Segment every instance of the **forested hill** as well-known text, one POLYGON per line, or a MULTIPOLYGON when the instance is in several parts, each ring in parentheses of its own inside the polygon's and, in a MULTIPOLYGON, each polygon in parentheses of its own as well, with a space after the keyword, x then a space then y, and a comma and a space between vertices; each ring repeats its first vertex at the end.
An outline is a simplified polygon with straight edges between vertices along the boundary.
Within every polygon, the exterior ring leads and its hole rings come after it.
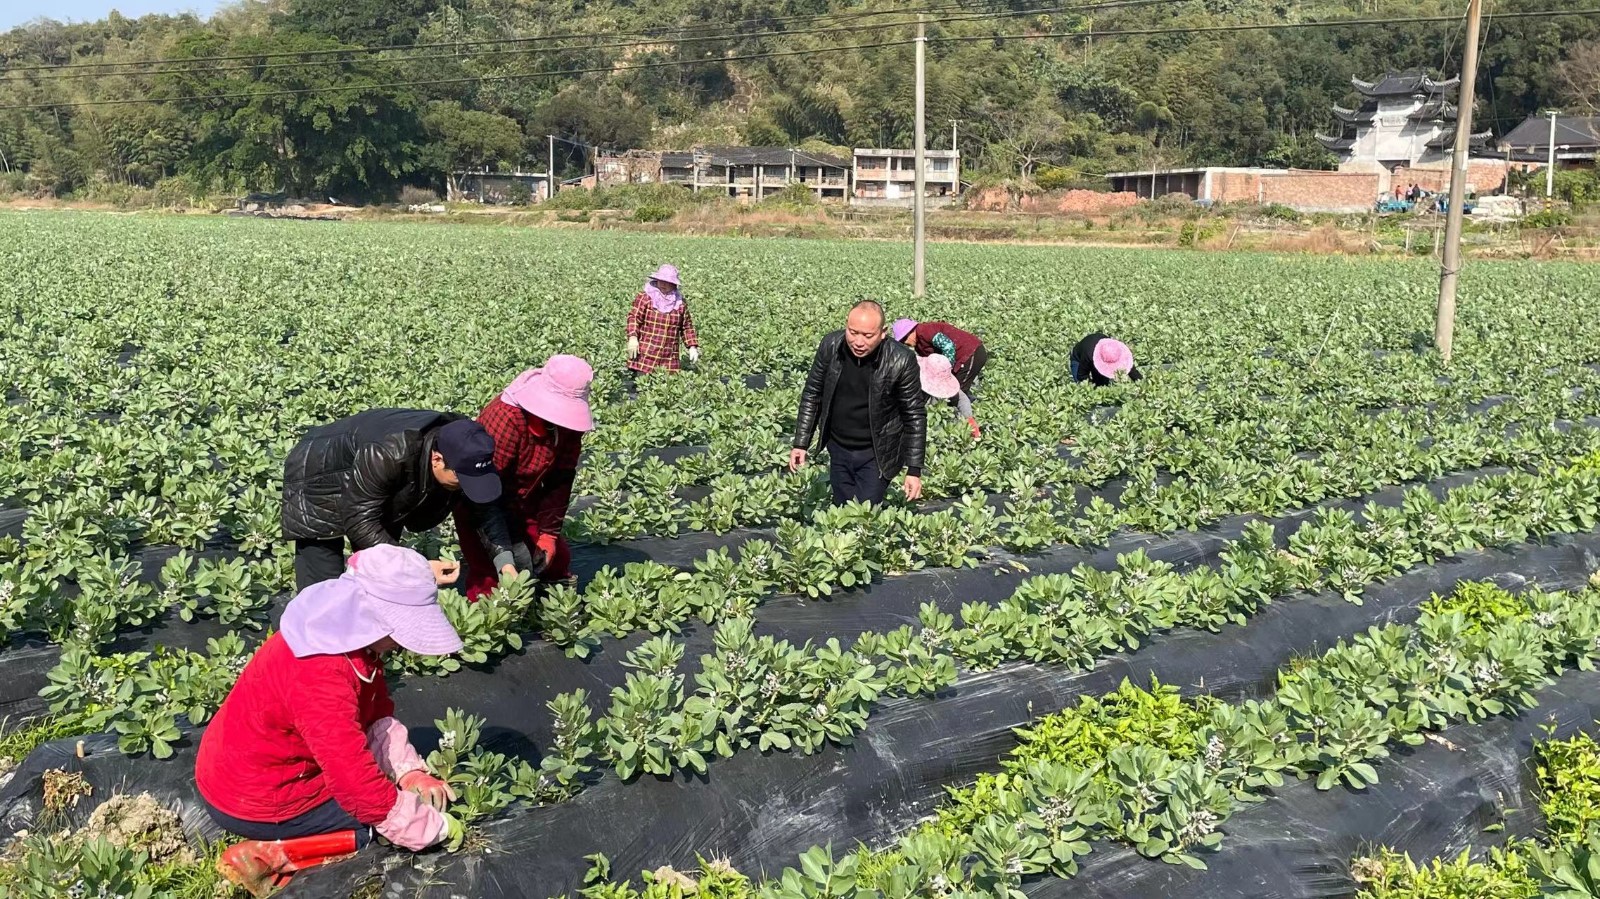
MULTIPOLYGON (((406 183, 435 184, 452 167, 533 165, 542 170, 548 133, 599 146, 679 148, 707 144, 909 146, 913 120, 913 12, 927 12, 931 147, 948 147, 953 122, 970 171, 1001 177, 1032 177, 1044 165, 1082 172, 1176 163, 1319 166, 1330 162, 1312 135, 1336 130, 1329 106, 1357 104, 1349 79, 1414 67, 1455 75, 1462 50, 1464 0, 1014 0, 1010 2, 774 0, 244 0, 210 18, 155 16, 70 25, 41 21, 0 34, 0 177, 8 189, 61 193, 179 178, 187 189, 263 190, 379 197, 406 183), (1226 30, 1229 26, 1431 17, 1450 21, 1226 30)), ((1600 8, 1600 0, 1488 0, 1477 124, 1503 133, 1543 106, 1597 102, 1591 77, 1600 53, 1600 15, 1509 18, 1508 13, 1600 8)), ((561 144, 558 166, 573 174, 583 162, 575 145, 561 144)))

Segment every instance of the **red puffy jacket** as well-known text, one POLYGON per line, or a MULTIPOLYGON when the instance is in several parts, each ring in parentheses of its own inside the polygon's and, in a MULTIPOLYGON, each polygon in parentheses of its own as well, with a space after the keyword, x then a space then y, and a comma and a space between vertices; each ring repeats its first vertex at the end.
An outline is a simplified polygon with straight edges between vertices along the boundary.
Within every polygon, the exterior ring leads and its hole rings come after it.
POLYGON ((243 820, 275 824, 297 817, 332 799, 364 825, 376 826, 384 822, 397 801, 397 788, 382 772, 369 746, 365 729, 394 712, 379 659, 365 650, 336 655, 295 656, 279 633, 264 642, 246 667, 201 738, 195 773, 199 792, 217 810, 243 820))

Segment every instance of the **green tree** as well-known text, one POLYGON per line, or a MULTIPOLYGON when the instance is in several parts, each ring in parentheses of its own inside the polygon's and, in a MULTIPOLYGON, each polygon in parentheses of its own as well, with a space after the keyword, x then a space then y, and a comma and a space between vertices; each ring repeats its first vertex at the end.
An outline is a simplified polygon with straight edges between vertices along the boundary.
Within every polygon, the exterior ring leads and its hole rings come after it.
POLYGON ((432 101, 421 118, 428 141, 424 154, 424 165, 445 183, 449 200, 458 200, 461 192, 456 172, 466 170, 492 170, 516 162, 522 152, 523 134, 516 120, 497 114, 464 109, 455 101, 432 101))

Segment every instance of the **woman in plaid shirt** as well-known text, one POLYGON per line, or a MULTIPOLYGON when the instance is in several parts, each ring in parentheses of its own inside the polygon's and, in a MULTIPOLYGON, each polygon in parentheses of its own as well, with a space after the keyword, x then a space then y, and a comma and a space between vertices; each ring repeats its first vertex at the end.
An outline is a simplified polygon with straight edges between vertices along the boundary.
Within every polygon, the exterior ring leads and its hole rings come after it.
POLYGON ((671 265, 662 265, 650 278, 643 289, 635 298, 627 319, 626 331, 628 339, 628 368, 634 372, 647 373, 657 370, 675 371, 679 369, 679 343, 687 345, 690 363, 697 362, 699 355, 698 339, 689 312, 679 289, 678 269, 671 265))

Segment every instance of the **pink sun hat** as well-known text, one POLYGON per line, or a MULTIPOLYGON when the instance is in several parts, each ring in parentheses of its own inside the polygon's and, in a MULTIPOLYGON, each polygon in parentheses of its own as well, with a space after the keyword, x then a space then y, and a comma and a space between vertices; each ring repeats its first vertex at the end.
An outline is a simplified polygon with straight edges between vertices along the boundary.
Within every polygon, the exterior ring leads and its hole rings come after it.
POLYGON ((662 264, 654 273, 649 276, 650 280, 667 282, 675 286, 680 286, 679 273, 676 267, 671 264, 662 264))
POLYGON ((940 353, 918 357, 922 390, 926 393, 938 399, 948 399, 955 396, 960 390, 959 380, 953 375, 949 359, 940 353))
POLYGON ((300 592, 284 609, 279 630, 296 658, 322 654, 341 654, 368 647, 388 636, 408 651, 426 655, 448 655, 462 650, 462 641, 439 605, 435 578, 429 562, 414 550, 396 545, 382 544, 352 554, 341 577, 317 583, 300 592))
POLYGON ((518 376, 500 395, 501 401, 522 409, 560 427, 579 432, 589 432, 594 426, 589 401, 593 370, 589 363, 577 356, 561 354, 550 357, 542 368, 530 369, 518 376))
POLYGON ((1123 342, 1110 338, 1105 338, 1096 343, 1093 353, 1093 366, 1100 375, 1108 379, 1112 379, 1133 369, 1134 361, 1130 350, 1123 342))

